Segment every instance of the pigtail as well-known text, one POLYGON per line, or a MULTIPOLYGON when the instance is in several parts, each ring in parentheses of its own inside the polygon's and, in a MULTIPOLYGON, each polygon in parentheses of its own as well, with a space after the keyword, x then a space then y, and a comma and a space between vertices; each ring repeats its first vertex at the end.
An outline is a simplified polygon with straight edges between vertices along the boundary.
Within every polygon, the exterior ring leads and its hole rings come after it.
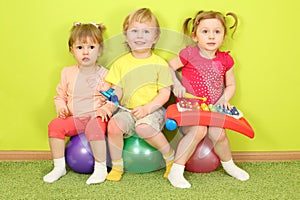
POLYGON ((201 10, 197 12, 195 16, 194 20, 196 20, 200 14, 204 12, 205 11, 201 10))
POLYGON ((188 18, 184 21, 183 26, 183 32, 185 35, 189 35, 190 34, 189 31, 189 23, 192 19, 193 18, 188 18))
POLYGON ((106 27, 102 24, 101 23, 97 24, 98 26, 98 28, 101 32, 102 34, 106 29, 106 27))
POLYGON ((238 19, 236 14, 231 12, 228 12, 226 15, 226 17, 229 16, 233 17, 235 21, 233 25, 228 28, 233 29, 233 31, 231 35, 232 38, 237 28, 238 23, 238 19))
POLYGON ((184 23, 183 26, 183 33, 186 35, 190 36, 190 34, 194 34, 193 33, 199 24, 199 20, 200 16, 199 18, 200 14, 201 14, 205 11, 202 10, 200 11, 198 11, 193 19, 191 18, 187 18, 184 23), (192 29, 190 33, 189 31, 189 23, 192 19, 192 29))

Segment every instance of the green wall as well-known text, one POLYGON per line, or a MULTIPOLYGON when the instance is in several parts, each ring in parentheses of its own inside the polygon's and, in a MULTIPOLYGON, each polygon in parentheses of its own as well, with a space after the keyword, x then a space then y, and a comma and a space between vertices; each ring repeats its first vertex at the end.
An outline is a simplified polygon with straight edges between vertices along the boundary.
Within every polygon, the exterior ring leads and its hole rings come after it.
MULTIPOLYGON (((228 37, 223 50, 230 50, 236 61, 235 70, 237 82, 237 92, 231 103, 237 106, 243 113, 255 130, 255 139, 250 139, 235 132, 228 131, 233 151, 300 151, 300 134, 297 128, 300 110, 299 102, 300 90, 300 62, 298 56, 300 42, 299 37, 299 15, 300 3, 293 0, 282 1, 276 0, 254 0, 250 1, 230 0, 187 0, 183 1, 165 0, 141 0, 137 1, 127 0, 102 1, 98 0, 42 0, 0 0, 0 43, 1 69, 0 88, 1 110, 0 150, 48 150, 47 127, 50 120, 56 116, 53 99, 62 67, 74 64, 74 60, 68 51, 67 42, 70 28, 74 22, 103 22, 107 27, 105 39, 117 45, 110 45, 104 55, 103 62, 109 64, 106 58, 118 51, 117 44, 122 42, 121 26, 124 18, 130 11, 142 7, 149 7, 158 16, 162 28, 176 33, 181 31, 181 24, 186 17, 193 17, 197 10, 218 10, 222 12, 234 11, 239 17, 240 23, 234 39, 228 37)), ((166 59, 170 58, 169 54, 164 55, 166 59)), ((174 45, 179 41, 174 38, 174 45)))

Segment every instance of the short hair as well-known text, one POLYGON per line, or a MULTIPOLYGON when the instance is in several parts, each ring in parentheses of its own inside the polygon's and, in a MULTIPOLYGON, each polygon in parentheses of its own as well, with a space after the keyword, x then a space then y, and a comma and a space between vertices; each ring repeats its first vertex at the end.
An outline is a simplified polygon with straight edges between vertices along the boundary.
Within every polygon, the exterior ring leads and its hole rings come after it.
POLYGON ((83 42, 86 42, 87 38, 91 38, 94 43, 100 44, 101 47, 103 44, 103 38, 102 34, 105 29, 104 25, 91 23, 87 24, 77 23, 72 27, 68 43, 69 47, 69 51, 70 50, 72 46, 76 41, 77 40, 79 40, 83 42))
POLYGON ((134 22, 144 23, 145 22, 150 22, 154 21, 156 24, 157 30, 159 35, 160 31, 160 26, 158 21, 156 17, 149 8, 142 8, 137 10, 136 10, 129 14, 125 19, 123 23, 123 30, 125 33, 128 29, 129 25, 133 23, 134 22))

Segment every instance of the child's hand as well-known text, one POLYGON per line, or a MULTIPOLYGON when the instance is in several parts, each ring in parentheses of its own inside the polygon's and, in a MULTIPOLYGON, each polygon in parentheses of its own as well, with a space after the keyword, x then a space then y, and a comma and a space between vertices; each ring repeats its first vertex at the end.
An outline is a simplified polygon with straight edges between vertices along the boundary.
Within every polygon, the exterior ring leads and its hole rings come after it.
POLYGON ((105 121, 106 123, 112 115, 112 114, 108 109, 100 108, 96 111, 96 116, 99 117, 103 118, 102 119, 102 123, 103 122, 105 121))
POLYGON ((70 116, 70 114, 67 108, 61 108, 58 112, 58 117, 61 118, 66 118, 70 116))
POLYGON ((173 87, 173 91, 174 95, 178 98, 183 98, 186 92, 186 88, 181 85, 182 84, 174 84, 173 87))
POLYGON ((107 99, 105 97, 101 96, 100 97, 98 102, 97 100, 96 107, 99 108, 103 106, 107 103, 107 99))
POLYGON ((216 104, 216 105, 220 105, 221 107, 221 108, 229 110, 233 109, 232 108, 232 106, 228 103, 230 102, 220 101, 219 103, 219 100, 216 104))
POLYGON ((148 111, 149 109, 145 106, 141 106, 134 108, 131 112, 132 116, 133 114, 135 118, 140 119, 144 117, 149 114, 148 111))
POLYGON ((103 106, 107 101, 108 99, 100 93, 100 97, 99 95, 100 102, 102 103, 103 106))

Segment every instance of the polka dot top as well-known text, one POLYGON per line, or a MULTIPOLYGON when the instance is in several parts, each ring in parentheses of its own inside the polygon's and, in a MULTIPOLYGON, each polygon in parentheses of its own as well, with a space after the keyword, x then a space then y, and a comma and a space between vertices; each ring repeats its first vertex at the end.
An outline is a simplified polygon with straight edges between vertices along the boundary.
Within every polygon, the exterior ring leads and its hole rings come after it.
POLYGON ((187 92, 200 97, 207 97, 206 104, 215 104, 218 99, 220 98, 223 93, 224 88, 225 74, 227 71, 233 67, 234 62, 233 58, 229 54, 229 52, 223 52, 217 51, 215 59, 209 59, 205 58, 200 55, 198 46, 193 47, 187 46, 186 48, 180 51, 179 56, 183 65, 182 70, 182 85, 186 88, 187 92))

